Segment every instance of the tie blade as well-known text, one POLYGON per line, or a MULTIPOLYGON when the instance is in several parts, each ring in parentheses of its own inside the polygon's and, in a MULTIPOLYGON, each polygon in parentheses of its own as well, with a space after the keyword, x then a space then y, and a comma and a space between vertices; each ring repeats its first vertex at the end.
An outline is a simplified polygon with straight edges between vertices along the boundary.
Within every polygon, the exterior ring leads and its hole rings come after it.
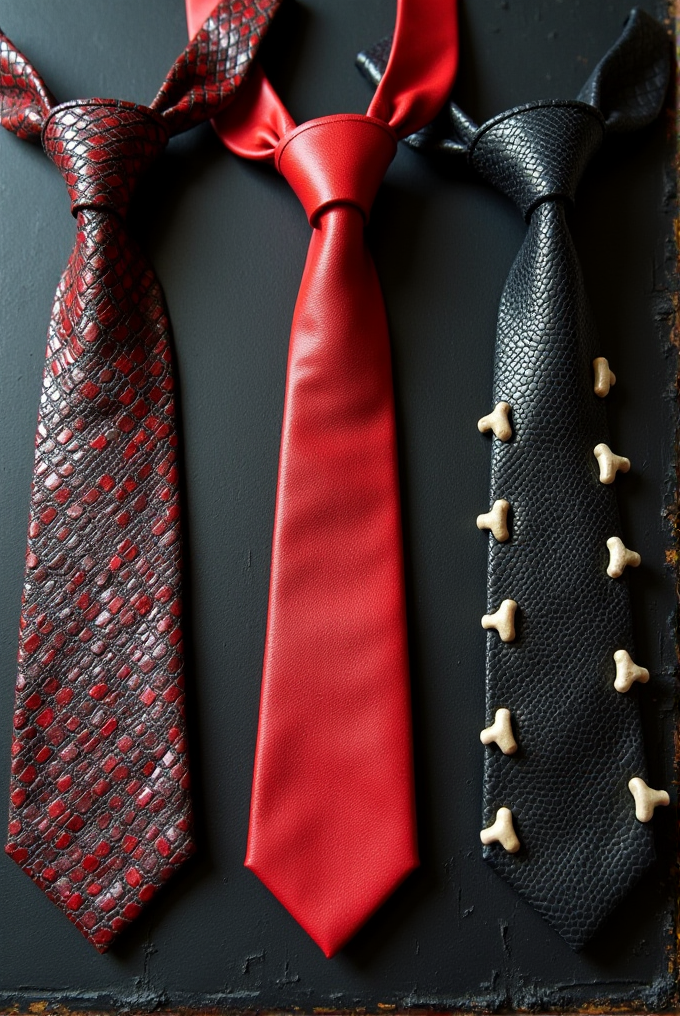
POLYGON ((222 113, 231 102, 254 60, 260 45, 282 0, 254 0, 246 5, 238 0, 220 0, 200 27, 169 72, 164 83, 152 104, 152 108, 161 112, 170 133, 177 134, 222 113))
POLYGON ((354 863, 338 865, 332 850, 316 856, 317 869, 310 875, 308 870, 301 874, 294 852, 289 861, 279 865, 273 864, 268 848, 259 859, 257 837, 251 828, 249 851, 245 864, 263 883, 329 958, 336 954, 380 908, 399 886, 419 865, 416 848, 408 834, 401 843, 398 835, 390 837, 389 844, 381 839, 374 856, 365 858, 365 865, 358 866, 354 863))
POLYGON ((506 400, 512 408, 513 436, 507 443, 492 437, 490 502, 504 497, 512 507, 513 529, 508 542, 489 541, 488 600, 493 607, 510 596, 518 603, 517 639, 505 643, 492 631, 487 640, 487 717, 503 706, 511 711, 519 751, 507 758, 494 744, 486 748, 484 776, 485 826, 490 826, 500 806, 511 810, 522 849, 510 855, 498 842, 485 847, 485 860, 576 949, 580 949, 654 861, 652 828, 637 821, 628 781, 645 773, 645 754, 637 700, 616 690, 616 652, 633 653, 630 601, 625 579, 609 577, 607 540, 621 531, 615 484, 601 483, 593 448, 609 439, 605 403, 593 390, 592 362, 599 351, 580 269, 561 201, 542 201, 531 214, 528 233, 505 285, 499 311, 493 401, 506 400))
POLYGON ((296 308, 290 346, 277 495, 265 655, 247 863, 328 954, 338 950, 417 864, 407 637, 394 408, 389 341, 382 297, 372 260, 365 246, 363 217, 355 207, 326 208, 314 233, 296 308))
MULTIPOLYGON (((497 843, 484 848, 484 857, 489 866, 564 939, 574 951, 582 950, 602 925, 655 861, 653 840, 645 826, 635 820, 634 808, 625 801, 624 814, 602 823, 600 831, 585 824, 587 837, 574 836, 574 825, 581 824, 578 817, 564 828, 554 825, 550 842, 542 844, 533 839, 531 851, 522 846, 519 853, 510 855, 497 843)), ((516 826, 520 837, 526 833, 520 816, 516 826)))
POLYGON ((51 320, 36 445, 22 611, 13 741, 8 853, 66 913, 98 948, 106 947, 193 851, 184 705, 181 580, 181 538, 173 376, 167 322, 159 282, 115 215, 87 210, 78 216, 78 241, 59 287, 51 320))
MULTIPOLYGON (((139 916, 158 891, 192 855, 195 849, 192 840, 187 840, 183 848, 166 861, 159 878, 150 880, 138 862, 131 864, 129 856, 123 855, 125 861, 117 866, 117 879, 106 889, 97 882, 97 869, 93 866, 96 859, 102 871, 116 861, 115 855, 109 855, 104 859, 97 858, 95 854, 82 854, 86 865, 84 881, 75 883, 72 878, 59 877, 58 868, 45 865, 39 859, 40 875, 26 861, 26 856, 34 853, 11 842, 6 845, 5 851, 77 928, 90 943, 102 954, 106 952, 120 933, 139 916)), ((79 851, 87 848, 77 846, 79 851)))
POLYGON ((636 130, 653 121, 660 113, 668 87, 673 61, 673 50, 671 36, 663 25, 639 7, 631 11, 620 37, 600 61, 579 94, 579 99, 598 108, 605 117, 607 129, 614 132, 636 130))
POLYGON ((53 97, 36 71, 24 56, 2 32, 0 33, 0 124, 6 129, 14 133, 20 138, 38 143, 45 118, 55 103, 53 97))

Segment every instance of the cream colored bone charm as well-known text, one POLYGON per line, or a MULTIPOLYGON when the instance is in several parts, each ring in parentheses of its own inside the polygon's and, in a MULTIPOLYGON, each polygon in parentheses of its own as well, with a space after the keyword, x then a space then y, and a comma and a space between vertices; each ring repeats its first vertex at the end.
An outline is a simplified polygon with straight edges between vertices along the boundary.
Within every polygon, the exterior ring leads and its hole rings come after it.
POLYGON ((490 511, 484 514, 478 515, 476 522, 478 529, 491 531, 493 535, 498 542, 505 542, 510 536, 507 521, 508 512, 510 507, 508 500, 502 499, 495 501, 490 511))
POLYGON ((646 668, 636 665, 626 650, 619 650, 615 652, 613 657, 616 664, 616 677, 614 683, 614 688, 621 693, 627 693, 635 682, 648 683, 650 676, 649 672, 646 668))
POLYGON ((492 826, 483 829, 480 833, 481 841, 485 846, 498 841, 508 853, 515 853, 519 851, 521 844, 514 830, 512 813, 508 807, 501 807, 497 812, 495 821, 492 826))
POLYGON ((628 782, 628 787, 635 800, 635 812, 637 820, 644 823, 648 822, 653 818, 655 807, 660 806, 667 806, 671 803, 667 792, 652 789, 640 777, 634 777, 628 782))
POLYGON ((484 615, 481 620, 482 627, 486 630, 491 629, 495 629, 503 642, 512 642, 515 638, 515 627, 514 622, 517 605, 516 601, 509 599, 505 599, 494 613, 484 615))
POLYGON ((497 438, 505 442, 509 440, 513 435, 512 427, 508 415, 511 409, 510 405, 506 401, 501 401, 495 407, 493 412, 481 418, 478 422, 478 428, 481 433, 492 431, 497 438))
POLYGON ((599 479, 602 484, 611 484, 615 479, 618 471, 625 473, 629 471, 631 464, 628 458, 614 454, 606 444, 600 443, 594 449, 594 454, 598 461, 600 473, 599 479))
POLYGON ((480 732, 480 740, 485 746, 495 742, 505 755, 512 755, 517 751, 518 746, 513 734, 511 715, 510 709, 505 708, 498 708, 495 714, 494 723, 480 732))
POLYGON ((616 384, 616 376, 610 369, 608 361, 605 357, 598 357, 594 359, 592 364, 594 372, 594 391, 600 398, 604 398, 609 394, 610 388, 616 384))
POLYGON ((612 537, 607 540, 607 545, 610 555, 610 560, 607 569, 607 574, 612 578, 619 578, 627 566, 634 567, 638 567, 641 562, 641 558, 639 554, 626 548, 622 541, 619 537, 612 537))

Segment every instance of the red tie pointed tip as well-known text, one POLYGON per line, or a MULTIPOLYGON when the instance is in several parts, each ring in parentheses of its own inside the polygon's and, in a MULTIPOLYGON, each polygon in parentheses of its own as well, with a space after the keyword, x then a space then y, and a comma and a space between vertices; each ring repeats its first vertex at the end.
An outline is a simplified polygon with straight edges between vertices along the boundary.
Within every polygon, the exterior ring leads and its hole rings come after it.
POLYGON ((318 884, 324 881, 320 870, 318 881, 313 882, 314 896, 312 900, 307 898, 306 886, 295 882, 291 885, 288 872, 272 871, 267 858, 259 865, 250 850, 244 865, 258 877, 321 949, 327 958, 332 958, 346 945, 369 919, 420 864, 415 844, 408 842, 408 836, 397 852, 387 845, 380 864, 381 878, 377 879, 365 869, 354 872, 345 871, 330 885, 326 879, 327 894, 321 897, 318 884))

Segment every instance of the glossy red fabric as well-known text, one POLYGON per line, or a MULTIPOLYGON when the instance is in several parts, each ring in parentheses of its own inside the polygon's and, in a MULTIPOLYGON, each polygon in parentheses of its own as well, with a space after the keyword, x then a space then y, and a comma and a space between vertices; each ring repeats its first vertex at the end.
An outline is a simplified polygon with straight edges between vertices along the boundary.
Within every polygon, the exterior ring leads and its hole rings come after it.
MULTIPOLYGON (((215 125, 226 146, 244 157, 272 161, 296 192, 314 229, 292 324, 276 502, 267 633, 246 863, 330 957, 342 946, 418 864, 414 797, 403 563, 390 347, 382 294, 363 232, 376 192, 396 150, 397 139, 423 126, 438 112, 452 86, 457 56, 455 0, 399 0, 393 56, 366 116, 351 114, 314 119, 298 128, 261 71, 253 75, 230 114, 215 125)), ((187 0, 191 28, 203 15, 209 0, 187 0)))

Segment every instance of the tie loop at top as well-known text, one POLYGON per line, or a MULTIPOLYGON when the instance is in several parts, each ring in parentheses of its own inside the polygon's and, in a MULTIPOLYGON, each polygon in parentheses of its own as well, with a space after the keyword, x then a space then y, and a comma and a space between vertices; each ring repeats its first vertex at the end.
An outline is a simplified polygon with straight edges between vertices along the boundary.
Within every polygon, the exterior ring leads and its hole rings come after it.
POLYGON ((44 150, 57 167, 65 179, 71 200, 71 210, 74 217, 82 208, 97 208, 106 209, 124 217, 136 182, 167 144, 169 134, 162 117, 149 108, 122 101, 99 99, 64 103, 54 108, 45 121, 42 136, 44 150))
POLYGON ((302 204, 312 227, 316 227, 320 216, 327 208, 339 204, 348 204, 358 208, 367 223, 373 202, 386 171, 397 150, 397 135, 383 120, 356 114, 339 114, 309 121, 283 137, 275 149, 275 166, 289 183, 302 204))

